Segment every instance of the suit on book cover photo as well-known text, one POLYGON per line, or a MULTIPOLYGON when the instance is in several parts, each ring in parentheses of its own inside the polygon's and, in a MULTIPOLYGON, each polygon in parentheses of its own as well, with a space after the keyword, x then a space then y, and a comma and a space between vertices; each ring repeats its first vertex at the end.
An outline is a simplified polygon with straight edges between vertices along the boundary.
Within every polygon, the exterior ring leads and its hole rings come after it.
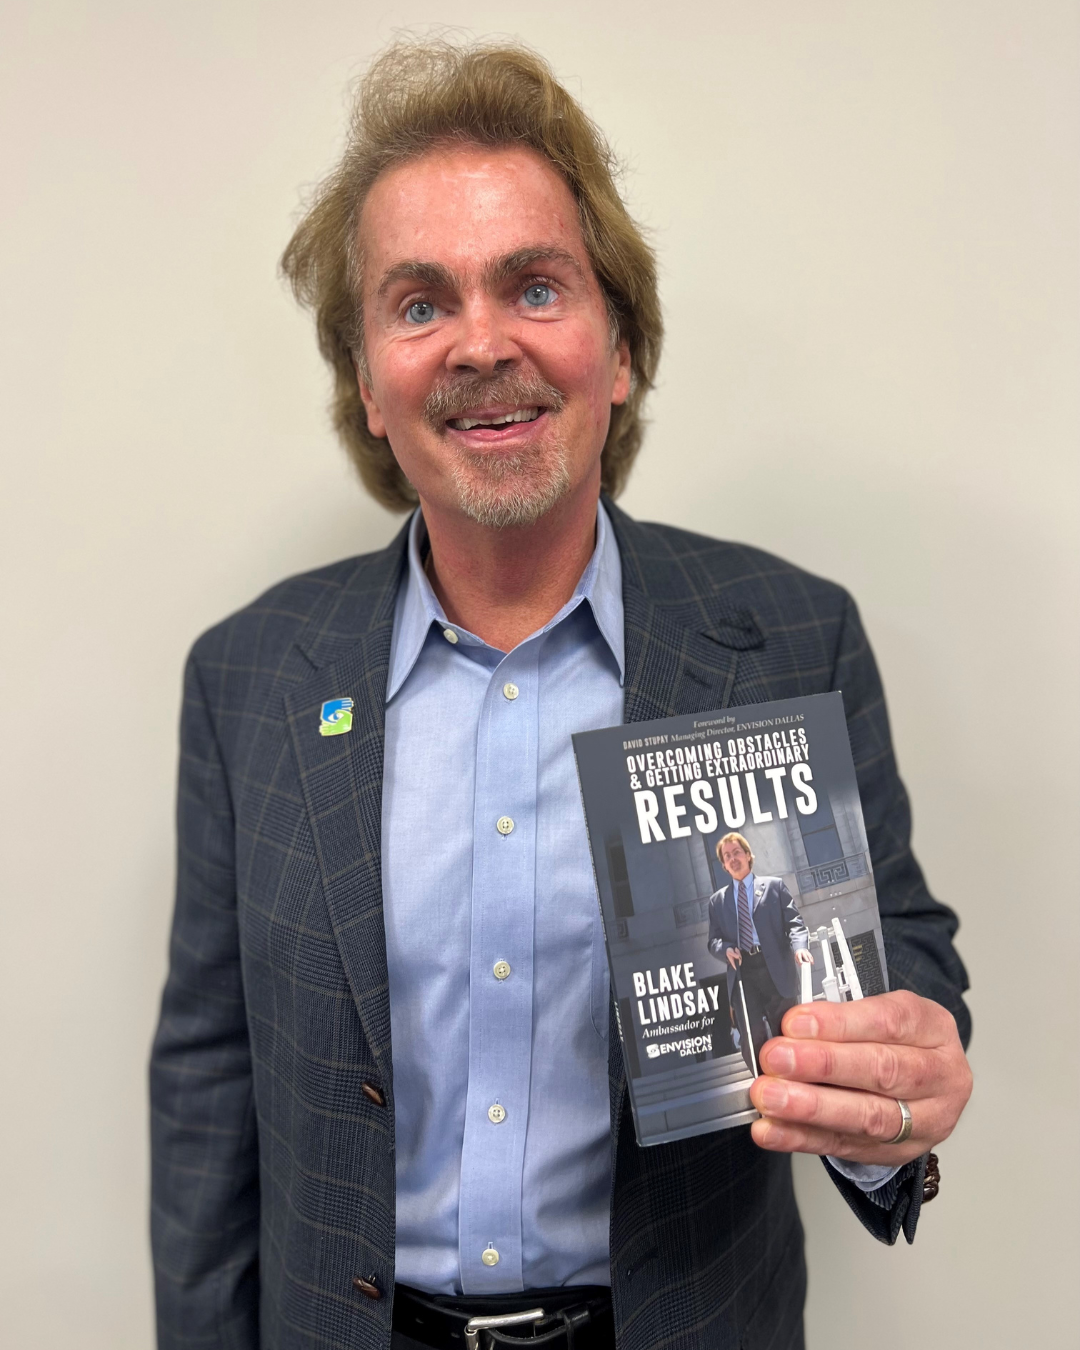
POLYGON ((770 1038, 779 1034, 783 1015, 799 1001, 798 965, 814 963, 809 950, 809 931, 782 876, 754 876, 754 854, 745 836, 732 830, 718 841, 715 854, 732 880, 712 895, 709 904, 708 950, 728 964, 726 974, 728 1001, 734 1025, 738 1028, 739 1048, 748 1068, 756 1077, 761 1046, 770 1038))

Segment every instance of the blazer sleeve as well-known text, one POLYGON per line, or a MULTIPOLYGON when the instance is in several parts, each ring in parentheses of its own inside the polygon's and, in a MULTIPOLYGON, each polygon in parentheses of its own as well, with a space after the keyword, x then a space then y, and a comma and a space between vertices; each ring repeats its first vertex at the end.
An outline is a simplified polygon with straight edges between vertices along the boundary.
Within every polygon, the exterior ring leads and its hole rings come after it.
POLYGON ((726 952, 734 948, 734 944, 724 937, 722 923, 723 890, 714 893, 709 906, 709 932, 707 942, 709 950, 717 957, 726 961, 726 952))
MULTIPOLYGON (((967 973, 952 942, 958 927, 957 915, 932 897, 910 846, 911 814, 907 794, 897 772, 881 680, 854 602, 848 596, 838 644, 831 687, 842 692, 878 897, 891 989, 904 988, 942 1004, 954 1017, 965 1048, 971 1035, 971 1018, 962 996, 968 985, 967 973)), ((899 1183, 888 1207, 871 1200, 830 1168, 829 1174, 865 1226, 884 1242, 894 1243, 902 1228, 909 1242, 913 1239, 921 1200, 925 1157, 906 1166, 893 1181, 899 1183)))
POLYGON ((159 1349, 258 1350, 258 1165, 249 1038, 241 977, 235 879, 233 813, 223 760, 193 652, 185 673, 178 802, 178 868, 168 976, 151 1057, 151 1224, 159 1349))

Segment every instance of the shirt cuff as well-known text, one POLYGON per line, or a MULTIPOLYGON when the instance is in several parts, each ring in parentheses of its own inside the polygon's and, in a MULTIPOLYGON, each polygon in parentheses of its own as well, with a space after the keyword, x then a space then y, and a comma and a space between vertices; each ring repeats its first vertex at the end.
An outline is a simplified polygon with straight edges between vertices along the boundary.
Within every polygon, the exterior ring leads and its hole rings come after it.
POLYGON ((901 1168, 897 1166, 855 1162, 827 1156, 827 1162, 838 1173, 868 1195, 889 1183, 901 1168))

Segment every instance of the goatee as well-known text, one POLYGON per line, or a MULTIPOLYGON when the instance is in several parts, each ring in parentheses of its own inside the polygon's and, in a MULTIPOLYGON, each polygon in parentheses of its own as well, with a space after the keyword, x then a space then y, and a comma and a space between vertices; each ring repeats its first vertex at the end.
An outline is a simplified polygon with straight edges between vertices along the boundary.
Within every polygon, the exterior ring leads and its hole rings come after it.
MULTIPOLYGON (((566 445, 557 433, 546 438, 546 443, 511 455, 475 454, 457 447, 451 474, 462 512, 482 526, 499 529, 527 526, 539 519, 568 494, 571 486, 566 445)), ((467 376, 440 385, 427 397, 424 416, 433 429, 445 436, 447 421, 484 405, 542 408, 544 416, 555 418, 565 403, 562 393, 538 376, 507 372, 489 379, 467 376)))

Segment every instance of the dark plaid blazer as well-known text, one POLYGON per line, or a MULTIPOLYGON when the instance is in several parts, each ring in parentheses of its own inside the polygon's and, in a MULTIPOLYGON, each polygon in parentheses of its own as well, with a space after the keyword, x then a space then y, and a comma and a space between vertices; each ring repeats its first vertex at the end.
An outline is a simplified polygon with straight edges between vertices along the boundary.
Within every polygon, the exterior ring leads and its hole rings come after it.
MULTIPOLYGON (((406 556, 405 531, 386 549, 286 581, 197 641, 187 667, 181 737, 178 886, 168 976, 152 1058, 152 1228, 161 1350, 356 1350, 389 1346, 395 1250, 394 1092, 382 900, 380 839, 385 689, 396 595, 406 556), (326 739, 318 734, 320 704, 342 695, 356 700, 351 733, 326 739), (359 1275, 384 1296, 369 1298, 353 1282, 359 1275)), ((895 767, 879 678, 854 605, 843 590, 757 550, 633 520, 609 503, 624 570, 627 722, 842 689, 877 882, 892 983, 938 1000, 955 1015, 966 1040, 965 973, 951 943, 957 920, 931 898, 909 847, 909 808, 895 767)), ((744 1127, 643 1150, 635 1142, 618 1036, 610 1037, 611 1160, 611 1280, 619 1344, 624 1350, 800 1347, 805 1279, 801 1230, 787 1157, 758 1151, 744 1127)), ((885 1210, 837 1177, 837 1186, 867 1228, 886 1243, 913 1234, 921 1196, 922 1166, 914 1166, 885 1210)))

